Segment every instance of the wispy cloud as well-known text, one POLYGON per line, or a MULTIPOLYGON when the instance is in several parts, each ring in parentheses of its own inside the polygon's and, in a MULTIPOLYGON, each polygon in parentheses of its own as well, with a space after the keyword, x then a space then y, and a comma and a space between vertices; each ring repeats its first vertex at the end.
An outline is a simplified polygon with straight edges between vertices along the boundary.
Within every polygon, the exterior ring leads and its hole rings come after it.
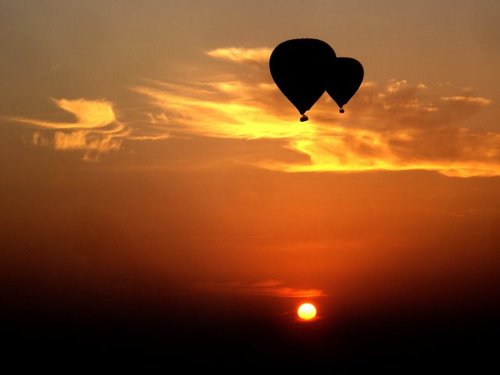
POLYGON ((254 164, 264 168, 291 172, 326 171, 343 172, 385 170, 412 170, 416 169, 436 171, 445 175, 466 177, 500 175, 500 134, 463 127, 461 123, 491 104, 490 99, 475 95, 469 90, 453 90, 452 85, 444 87, 393 79, 385 83, 365 82, 349 104, 345 115, 339 115, 333 101, 325 94, 311 110, 309 123, 298 123, 298 113, 273 83, 267 69, 269 49, 226 48, 209 51, 209 56, 226 60, 241 69, 237 73, 220 75, 209 73, 202 83, 186 81, 182 84, 154 81, 134 87, 134 91, 144 96, 183 133, 200 136, 237 139, 281 139, 286 148, 306 157, 293 160, 256 160, 254 164), (247 67, 249 61, 260 66, 258 70, 247 67))
POLYGON ((303 289, 286 286, 283 282, 273 279, 269 279, 254 283, 232 282, 210 283, 197 284, 196 288, 205 292, 229 294, 259 296, 264 296, 282 298, 317 298, 326 296, 325 292, 321 289, 303 289))
POLYGON ((83 151, 83 160, 90 161, 98 160, 101 154, 119 150, 122 145, 124 139, 137 140, 146 140, 163 139, 168 136, 165 131, 152 134, 139 134, 132 128, 123 124, 117 118, 111 102, 103 99, 99 100, 91 100, 79 98, 74 100, 66 99, 52 99, 53 103, 62 110, 68 112, 74 117, 74 121, 68 122, 44 120, 24 117, 8 117, 9 120, 25 124, 38 129, 34 131, 28 141, 37 146, 51 146, 56 150, 78 150, 83 151))
POLYGON ((314 132, 314 128, 307 128, 297 122, 290 123, 289 119, 277 117, 274 113, 264 111, 258 100, 258 92, 267 90, 247 85, 243 82, 232 81, 228 82, 215 82, 205 88, 184 86, 180 89, 177 85, 161 82, 153 82, 148 86, 139 86, 131 88, 136 92, 149 98, 154 106, 169 114, 170 122, 174 123, 179 131, 195 135, 212 137, 246 139, 277 138, 289 138, 308 131, 314 132))
POLYGON ((449 96, 441 97, 441 100, 449 102, 462 103, 467 103, 482 106, 486 106, 492 103, 492 100, 481 97, 476 97, 460 95, 456 95, 458 96, 449 96))
POLYGON ((261 48, 248 48, 230 47, 228 48, 220 48, 208 51, 206 55, 216 58, 224 59, 237 62, 258 62, 260 63, 268 61, 272 51, 270 48, 263 47, 261 48))
POLYGON ((466 122, 493 102, 469 89, 454 89, 452 84, 441 85, 393 79, 383 83, 365 81, 346 107, 346 114, 340 115, 334 102, 325 94, 309 112, 310 122, 300 124, 298 112, 275 85, 269 72, 268 63, 271 50, 267 48, 244 48, 232 47, 210 50, 205 54, 221 61, 226 67, 206 65, 205 75, 187 76, 175 83, 149 79, 129 88, 139 95, 138 100, 148 102, 141 107, 123 108, 107 100, 73 99, 54 99, 53 104, 74 116, 74 121, 69 122, 20 117, 9 117, 15 121, 36 128, 28 142, 40 146, 50 146, 57 150, 82 150, 84 160, 96 160, 102 154, 121 149, 124 141, 149 142, 174 137, 207 137, 221 139, 274 141, 278 151, 268 157, 233 154, 231 159, 264 168, 288 172, 348 172, 386 170, 396 171, 417 169, 435 171, 448 176, 500 176, 500 133, 465 126, 466 122))
POLYGON ((32 141, 34 145, 46 146, 50 145, 57 150, 79 150, 84 152, 83 159, 87 161, 96 161, 101 154, 120 149, 123 138, 129 134, 130 130, 117 120, 112 103, 106 100, 88 100, 79 98, 74 100, 64 99, 52 99, 53 103, 61 109, 73 115, 74 121, 70 122, 54 121, 20 117, 10 117, 10 120, 26 124, 39 129, 33 133, 32 141))
POLYGON ((78 99, 74 100, 60 99, 52 99, 55 105, 61 109, 72 114, 75 118, 75 122, 62 122, 48 121, 31 118, 12 117, 13 120, 48 129, 66 130, 75 129, 86 129, 86 130, 103 128, 116 121, 116 117, 111 102, 104 100, 94 100, 78 99))

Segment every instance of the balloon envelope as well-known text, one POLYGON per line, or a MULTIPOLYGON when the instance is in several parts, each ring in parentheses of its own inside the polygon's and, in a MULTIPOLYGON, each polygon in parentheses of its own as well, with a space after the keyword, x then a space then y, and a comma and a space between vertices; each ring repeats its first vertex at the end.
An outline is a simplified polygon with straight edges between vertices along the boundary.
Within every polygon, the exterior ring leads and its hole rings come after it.
POLYGON ((364 76, 364 70, 362 64, 358 61, 352 58, 346 57, 338 57, 334 63, 333 68, 330 72, 330 77, 326 86, 326 91, 337 104, 343 113, 342 108, 351 98, 357 91, 361 84, 364 76))
POLYGON ((331 68, 335 61, 336 57, 334 50, 326 43, 320 40, 308 38, 287 40, 281 43, 273 50, 269 62, 271 75, 277 86, 302 115, 314 105, 324 92, 331 68))

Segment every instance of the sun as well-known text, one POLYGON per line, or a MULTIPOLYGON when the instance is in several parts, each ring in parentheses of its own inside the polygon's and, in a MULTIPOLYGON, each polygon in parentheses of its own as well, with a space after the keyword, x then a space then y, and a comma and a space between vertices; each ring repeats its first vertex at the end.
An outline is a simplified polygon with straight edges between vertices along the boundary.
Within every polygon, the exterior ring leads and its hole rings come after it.
POLYGON ((313 304, 309 303, 302 303, 298 308, 297 313, 299 318, 303 320, 308 321, 312 320, 316 317, 317 313, 316 307, 313 304))

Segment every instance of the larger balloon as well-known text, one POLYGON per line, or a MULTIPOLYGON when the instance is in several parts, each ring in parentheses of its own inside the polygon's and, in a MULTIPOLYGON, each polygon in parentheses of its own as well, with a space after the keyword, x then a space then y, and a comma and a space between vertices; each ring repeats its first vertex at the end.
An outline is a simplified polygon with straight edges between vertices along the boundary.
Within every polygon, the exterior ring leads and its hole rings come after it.
POLYGON ((332 67, 335 63, 336 56, 334 50, 326 43, 320 40, 308 38, 287 40, 281 43, 273 50, 269 62, 271 75, 277 86, 288 99, 297 109, 302 116, 300 121, 306 121, 308 117, 303 114, 310 109, 322 95, 325 92, 326 86, 332 67))
POLYGON ((364 70, 362 64, 358 61, 352 58, 346 57, 338 57, 335 62, 333 68, 330 73, 330 78, 327 83, 326 90, 327 92, 338 105, 342 114, 344 111, 343 107, 357 91, 361 84, 364 76, 364 70))

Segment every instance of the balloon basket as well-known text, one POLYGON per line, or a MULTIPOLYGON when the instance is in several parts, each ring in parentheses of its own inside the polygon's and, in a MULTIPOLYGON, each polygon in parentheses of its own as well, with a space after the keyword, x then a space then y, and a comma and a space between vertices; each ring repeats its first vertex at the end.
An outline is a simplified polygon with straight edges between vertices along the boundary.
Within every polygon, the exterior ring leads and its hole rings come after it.
POLYGON ((308 121, 308 117, 304 114, 300 117, 300 122, 303 122, 308 121))
POLYGON ((345 111, 343 108, 340 108, 339 111, 339 113, 343 114, 345 111))

